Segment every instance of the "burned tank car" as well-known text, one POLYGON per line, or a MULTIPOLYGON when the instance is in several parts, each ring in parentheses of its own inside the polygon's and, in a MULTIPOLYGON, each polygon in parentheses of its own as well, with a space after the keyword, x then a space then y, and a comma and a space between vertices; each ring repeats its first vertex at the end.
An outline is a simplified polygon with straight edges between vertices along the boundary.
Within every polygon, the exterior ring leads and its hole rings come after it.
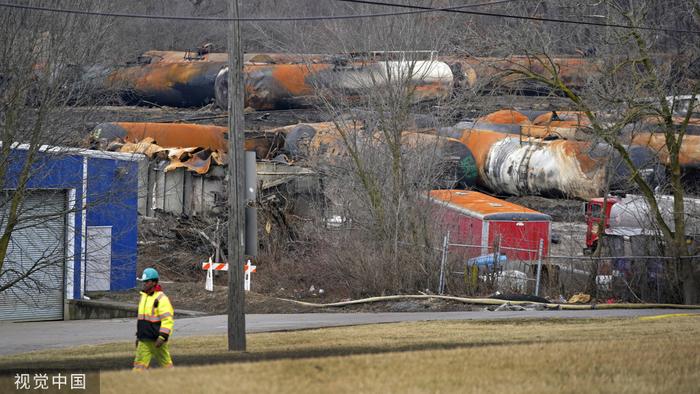
POLYGON ((609 176, 610 190, 627 193, 634 192, 638 192, 639 188, 633 179, 633 174, 636 171, 652 189, 665 184, 667 180, 667 175, 666 168, 660 160, 658 154, 651 148, 647 146, 636 145, 626 146, 627 153, 634 167, 634 169, 623 159, 619 152, 613 151, 608 165, 609 171, 609 176))
MULTIPOLYGON (((479 184, 496 193, 516 195, 539 195, 549 197, 557 197, 587 199, 600 195, 608 186, 613 190, 634 190, 634 184, 630 182, 631 174, 627 165, 622 162, 619 155, 610 145, 593 142, 524 138, 507 133, 470 127, 462 129, 454 127, 437 130, 439 134, 460 139, 474 155, 479 173, 479 184)), ((637 169, 655 185, 664 179, 664 170, 655 159, 655 153, 646 147, 631 145, 628 150, 637 169)), ((513 126, 507 125, 498 125, 496 129, 506 131, 513 126)))
POLYGON ((106 84, 111 90, 119 92, 122 100, 128 104, 153 104, 165 106, 184 107, 193 107, 207 105, 215 99, 214 90, 217 75, 226 62, 222 61, 216 61, 181 59, 154 59, 150 56, 142 57, 144 60, 114 70, 107 78, 106 84))
MULTIPOLYGON (((244 74, 245 106, 258 110, 280 110, 298 108, 308 108, 313 102, 314 88, 308 78, 310 74, 317 72, 322 69, 331 67, 327 64, 315 64, 311 65, 299 64, 247 64, 244 68, 244 74)), ((228 98, 229 90, 228 85, 229 71, 227 67, 220 70, 216 78, 214 86, 215 100, 216 105, 223 109, 228 108, 228 98)))
MULTIPOLYGON (((402 137, 402 144, 404 148, 404 154, 413 154, 418 155, 427 154, 434 158, 435 179, 433 188, 467 188, 475 185, 478 173, 474 157, 466 146, 456 139, 415 132, 403 132, 402 137)), ((319 123, 317 124, 302 124, 283 128, 286 136, 284 149, 289 158, 295 160, 316 159, 321 158, 325 161, 331 161, 339 157, 346 156, 347 151, 335 129, 335 125, 331 123, 319 123)))

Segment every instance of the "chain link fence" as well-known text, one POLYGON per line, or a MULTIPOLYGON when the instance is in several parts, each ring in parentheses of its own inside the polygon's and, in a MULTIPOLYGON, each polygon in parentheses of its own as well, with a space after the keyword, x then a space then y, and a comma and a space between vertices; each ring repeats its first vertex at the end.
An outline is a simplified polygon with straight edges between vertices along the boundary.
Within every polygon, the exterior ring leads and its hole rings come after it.
MULTIPOLYGON (((490 245, 451 243, 448 232, 444 237, 440 266, 440 279, 436 287, 437 293, 445 293, 472 296, 486 296, 498 291, 505 294, 517 294, 539 296, 555 301, 562 301, 578 293, 585 293, 600 301, 621 302, 677 302, 681 300, 680 282, 678 276, 680 269, 678 260, 662 254, 661 248, 654 247, 649 239, 612 240, 598 256, 548 254, 541 246, 546 242, 542 239, 536 247, 519 248, 503 246, 523 241, 498 238, 490 245), (619 247, 625 242, 629 245, 624 249, 619 247), (628 253, 618 255, 621 250, 628 253), (630 252, 637 251, 639 255, 630 252)), ((700 264, 700 255, 681 258, 682 264, 700 264)))

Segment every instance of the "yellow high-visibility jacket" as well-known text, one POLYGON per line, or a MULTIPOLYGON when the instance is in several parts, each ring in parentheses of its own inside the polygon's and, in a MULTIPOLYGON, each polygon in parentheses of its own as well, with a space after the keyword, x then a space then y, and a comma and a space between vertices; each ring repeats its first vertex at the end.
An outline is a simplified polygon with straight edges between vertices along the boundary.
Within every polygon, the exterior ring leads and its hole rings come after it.
POLYGON ((168 298, 163 292, 158 290, 150 294, 142 292, 138 310, 137 331, 137 339, 142 340, 155 340, 161 336, 166 342, 173 331, 174 321, 174 310, 168 298))

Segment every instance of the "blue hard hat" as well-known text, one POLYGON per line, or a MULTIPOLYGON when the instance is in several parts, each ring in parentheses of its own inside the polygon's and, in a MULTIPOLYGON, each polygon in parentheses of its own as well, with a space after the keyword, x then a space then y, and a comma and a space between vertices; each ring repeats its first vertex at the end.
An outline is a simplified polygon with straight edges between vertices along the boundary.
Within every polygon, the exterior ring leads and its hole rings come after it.
POLYGON ((145 268, 143 272, 142 276, 140 279, 140 281, 156 280, 159 279, 159 275, 157 271, 153 268, 145 268))

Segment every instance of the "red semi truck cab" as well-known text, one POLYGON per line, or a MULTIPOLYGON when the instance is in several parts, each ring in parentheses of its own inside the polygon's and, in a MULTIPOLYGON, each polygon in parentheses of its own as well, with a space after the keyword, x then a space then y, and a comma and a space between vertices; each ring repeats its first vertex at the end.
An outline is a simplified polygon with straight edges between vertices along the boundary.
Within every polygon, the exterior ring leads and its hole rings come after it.
POLYGON ((590 201, 585 204, 585 215, 587 227, 586 236, 586 250, 591 252, 594 251, 597 246, 599 236, 598 227, 601 220, 604 220, 604 224, 603 231, 609 227, 610 215, 612 207, 621 200, 617 197, 610 196, 606 198, 600 197, 591 199, 590 201))

